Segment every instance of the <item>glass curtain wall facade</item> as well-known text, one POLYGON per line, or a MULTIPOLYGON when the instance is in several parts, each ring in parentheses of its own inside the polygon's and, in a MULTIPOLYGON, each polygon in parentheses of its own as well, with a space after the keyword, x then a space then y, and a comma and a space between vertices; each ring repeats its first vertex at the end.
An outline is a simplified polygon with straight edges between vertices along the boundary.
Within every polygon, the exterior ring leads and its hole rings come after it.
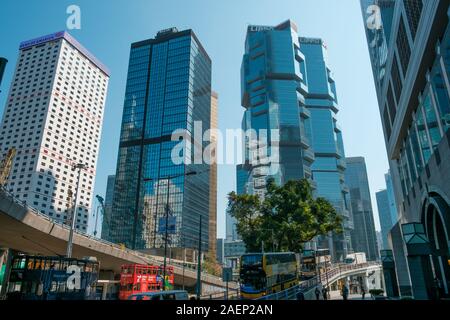
POLYGON ((393 221, 394 225, 398 220, 397 206, 395 196, 392 178, 390 171, 385 175, 386 187, 388 198, 389 205, 391 220, 393 221))
POLYGON ((381 229, 381 241, 383 241, 378 243, 381 250, 389 250, 388 235, 389 232, 392 228, 396 222, 392 220, 390 210, 388 194, 387 190, 382 190, 376 193, 376 198, 379 216, 381 229))
MULTIPOLYGON (((450 166, 446 160, 450 158, 449 130, 450 108, 450 54, 448 49, 450 45, 449 2, 445 0, 426 1, 422 0, 397 0, 395 4, 391 20, 391 32, 387 47, 388 55, 385 66, 386 71, 385 82, 382 87, 377 87, 380 108, 399 219, 399 223, 392 232, 393 248, 400 291, 405 295, 411 294, 418 298, 433 298, 432 282, 435 277, 439 279, 446 295, 450 295, 450 267, 447 262, 450 256, 449 236, 450 226, 450 166), (423 224, 428 243, 419 250, 406 240, 402 232, 403 226, 410 223, 423 224), (430 266, 424 262, 416 266, 409 252, 414 252, 414 256, 421 256, 425 262, 431 253, 430 266)), ((371 56, 375 76, 381 70, 376 60, 371 56)), ((370 32, 365 25, 368 36, 369 52, 371 48, 370 32)), ((362 1, 364 19, 368 18, 365 12, 366 1, 362 1)))
POLYGON ((347 254, 352 252, 351 237, 350 233, 353 228, 349 196, 349 191, 345 183, 344 173, 346 168, 344 147, 341 130, 337 123, 338 104, 335 81, 328 63, 327 49, 322 39, 312 38, 300 38, 299 43, 306 62, 306 77, 308 88, 308 93, 306 97, 306 110, 302 113, 307 115, 306 131, 314 153, 314 161, 311 166, 313 179, 316 184, 315 196, 325 198, 332 203, 339 214, 343 217, 344 233, 340 235, 336 235, 318 240, 318 248, 329 248, 333 258, 337 261, 342 261, 346 258, 347 254))
POLYGON ((115 176, 113 175, 109 175, 107 181, 107 185, 105 197, 104 202, 104 210, 102 224, 102 232, 101 230, 102 239, 106 239, 109 238, 110 227, 111 221, 111 214, 113 202, 114 189, 115 181, 115 176))
POLYGON ((200 222, 202 216, 202 250, 207 251, 209 237, 210 187, 209 165, 205 164, 173 163, 171 156, 172 150, 180 141, 170 141, 173 131, 179 129, 185 130, 183 157, 194 159, 195 147, 189 147, 188 140, 202 152, 210 142, 194 141, 194 122, 201 121, 201 136, 210 129, 211 115, 211 60, 192 30, 181 31, 171 29, 159 32, 155 38, 132 44, 131 49, 123 116, 111 221, 110 241, 122 243, 131 248, 142 249, 162 248, 164 244, 164 227, 159 225, 165 222, 165 210, 168 199, 170 217, 175 220, 175 233, 170 235, 169 246, 175 248, 197 248, 200 222), (190 171, 198 174, 186 176, 190 171))
POLYGON ((356 157, 352 158, 346 158, 347 168, 345 172, 345 180, 349 187, 350 191, 351 204, 354 224, 354 228, 351 234, 353 249, 356 252, 365 252, 366 256, 369 261, 375 261, 379 259, 379 251, 377 243, 376 233, 369 186, 365 159, 361 157, 356 157))
POLYGON ((244 140, 246 168, 249 172, 246 186, 247 192, 264 197, 267 179, 271 177, 280 185, 290 180, 312 177, 310 166, 312 161, 310 158, 311 152, 307 153, 311 145, 307 138, 305 125, 306 119, 302 116, 307 90, 305 75, 305 59, 300 50, 296 25, 289 20, 277 26, 248 26, 247 35, 241 73, 242 106, 246 109, 243 121, 243 131, 251 129, 256 131, 256 137, 244 140), (268 163, 254 162, 263 158, 269 159, 268 163))

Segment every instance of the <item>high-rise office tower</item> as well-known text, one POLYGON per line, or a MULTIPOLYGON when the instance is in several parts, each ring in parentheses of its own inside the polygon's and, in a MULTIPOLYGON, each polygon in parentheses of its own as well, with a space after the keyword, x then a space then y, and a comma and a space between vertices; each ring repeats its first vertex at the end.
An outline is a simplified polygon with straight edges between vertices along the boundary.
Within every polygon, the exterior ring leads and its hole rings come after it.
MULTIPOLYGON (((450 225, 450 162, 445 160, 450 158, 450 60, 450 47, 449 0, 399 0, 394 2, 390 16, 376 16, 379 23, 373 24, 371 16, 367 13, 367 5, 378 6, 378 1, 362 1, 362 8, 370 53, 376 49, 379 42, 372 42, 373 36, 382 32, 386 35, 386 57, 384 63, 380 64, 371 53, 373 70, 376 81, 382 77, 382 82, 377 87, 378 98, 399 218, 399 222, 391 229, 390 236, 392 242, 400 294, 422 299, 430 298, 434 276, 439 279, 446 295, 450 294, 450 267, 448 263, 450 225)), ((382 7, 376 12, 384 12, 382 7)))
POLYGON ((378 209, 381 229, 382 238, 382 242, 380 244, 380 249, 387 250, 391 250, 391 245, 389 244, 388 235, 390 231, 397 222, 398 220, 397 211, 393 189, 391 176, 390 173, 385 174, 386 188, 387 189, 379 191, 376 195, 378 209))
POLYGON ((304 55, 306 63, 306 82, 308 86, 308 93, 306 97, 306 110, 304 114, 310 119, 306 123, 305 129, 314 153, 310 156, 314 161, 311 167, 313 174, 313 179, 316 184, 315 196, 324 198, 331 202, 343 219, 344 233, 330 237, 323 237, 317 241, 319 248, 328 248, 335 261, 343 261, 352 249, 350 232, 353 228, 348 188, 345 184, 344 173, 346 168, 344 147, 341 130, 337 123, 338 105, 336 87, 332 72, 328 63, 327 48, 321 38, 299 38, 300 50, 304 55))
POLYGON ((388 198, 390 215, 391 215, 391 219, 393 222, 393 224, 396 224, 399 218, 398 219, 397 207, 392 179, 390 172, 390 171, 385 175, 386 189, 388 198))
POLYGON ((392 220, 389 203, 388 194, 387 190, 382 190, 376 193, 376 198, 378 210, 381 229, 381 239, 383 241, 379 243, 380 249, 385 250, 389 250, 388 238, 388 234, 396 222, 392 220))
POLYGON ((211 60, 198 39, 192 30, 180 31, 174 28, 158 32, 155 38, 131 44, 129 66, 114 193, 109 240, 136 249, 159 249, 165 247, 166 216, 169 224, 169 235, 168 244, 175 252, 177 248, 197 248, 200 230, 202 250, 207 251, 209 247, 210 187, 210 166, 202 159, 192 159, 204 151, 210 143, 202 138, 211 126, 211 60), (178 137, 172 142, 173 132, 180 129, 184 136, 181 142, 178 137), (185 146, 182 151, 174 153, 180 143, 185 146), (194 126, 196 121, 200 126, 194 126))
MULTIPOLYGON (((305 107, 305 96, 307 92, 304 56, 301 52, 296 25, 289 20, 277 26, 248 26, 241 72, 242 105, 245 109, 242 127, 244 131, 255 130, 257 135, 247 136, 244 143, 245 147, 245 161, 243 166, 238 167, 239 176, 244 173, 240 172, 245 169, 248 173, 247 182, 243 184, 246 192, 264 197, 266 184, 269 177, 274 179, 277 184, 281 185, 290 180, 305 178, 312 179, 311 166, 313 159, 309 141, 306 135, 305 123, 308 117, 305 107)), ((238 185, 242 185, 243 181, 238 181, 238 185)))
POLYGON ((258 145, 246 135, 244 140, 245 152, 245 163, 236 168, 238 193, 251 193, 264 197, 267 178, 271 176, 280 186, 290 180, 309 179, 314 189, 315 196, 323 197, 329 200, 344 219, 345 232, 343 236, 323 237, 318 240, 319 248, 329 248, 335 260, 343 259, 351 249, 350 231, 352 227, 351 216, 348 199, 348 190, 344 184, 345 158, 341 132, 336 122, 336 115, 338 111, 335 83, 327 61, 327 51, 321 39, 299 38, 296 25, 289 20, 277 26, 249 26, 247 33, 246 48, 241 72, 242 92, 242 104, 246 110, 242 122, 243 131, 253 130, 257 132, 258 145), (255 158, 259 159, 261 155, 269 159, 266 163, 254 162, 255 158), (267 136, 260 133, 260 130, 268 130, 267 136))
POLYGON ((79 163, 85 164, 88 168, 81 171, 81 181, 79 190, 76 217, 76 228, 86 233, 93 192, 96 168, 109 75, 108 69, 67 32, 60 32, 21 43, 19 56, 7 102, 0 131, 0 150, 3 155, 9 148, 16 148, 17 152, 7 188, 17 197, 58 222, 67 223, 71 218, 76 191, 78 171, 73 171, 72 166, 79 163), (73 196, 69 197, 70 191, 73 196))
POLYGON ((111 216, 113 201, 114 190, 115 180, 115 175, 110 175, 107 179, 107 183, 105 196, 104 203, 104 210, 103 214, 101 238, 105 239, 109 238, 110 227, 111 221, 111 216))
POLYGON ((210 155, 212 162, 210 165, 210 177, 209 186, 210 190, 209 195, 209 204, 210 208, 209 213, 209 249, 208 251, 211 257, 215 259, 217 247, 216 243, 217 239, 217 158, 217 136, 218 122, 218 94, 213 91, 211 97, 211 117, 210 128, 211 126, 210 140, 214 145, 210 155))
MULTIPOLYGON (((247 186, 249 175, 249 171, 247 170, 245 165, 236 165, 236 194, 241 195, 247 193, 247 186)), ((237 230, 236 224, 237 222, 235 218, 231 216, 227 209, 226 216, 226 241, 236 241, 240 240, 237 230)))
POLYGON ((345 181, 350 190, 351 207, 353 216, 354 228, 351 234, 353 248, 354 252, 365 252, 368 260, 374 261, 379 258, 379 250, 377 244, 376 233, 369 186, 365 159, 361 157, 354 157, 350 158, 346 158, 347 168, 345 172, 345 181))

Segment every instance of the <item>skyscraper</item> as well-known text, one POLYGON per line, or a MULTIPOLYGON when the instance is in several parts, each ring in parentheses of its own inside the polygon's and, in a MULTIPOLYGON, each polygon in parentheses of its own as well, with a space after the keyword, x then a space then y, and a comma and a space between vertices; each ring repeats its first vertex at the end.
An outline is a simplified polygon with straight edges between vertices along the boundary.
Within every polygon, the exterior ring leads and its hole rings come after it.
MULTIPOLYGON (((390 31, 386 43, 386 58, 382 67, 371 53, 372 64, 376 82, 379 74, 383 74, 383 83, 377 87, 379 107, 383 125, 387 150, 397 205, 399 221, 392 229, 389 236, 392 240, 398 284, 401 295, 413 296, 418 299, 428 299, 433 290, 432 285, 435 276, 440 280, 447 296, 450 292, 450 268, 448 264, 449 248, 448 242, 450 211, 450 162, 445 160, 450 158, 450 61, 450 43, 449 4, 448 0, 399 0, 394 2, 391 18, 381 15, 381 23, 377 24, 365 23, 367 37, 370 53, 375 49, 371 36, 385 30, 390 31)), ((378 5, 378 1, 362 1, 364 21, 371 21, 371 17, 366 13, 368 4, 378 5)))
POLYGON ((114 191, 115 179, 115 175, 110 175, 107 180, 107 184, 105 197, 104 202, 104 210, 102 224, 102 230, 101 234, 103 239, 108 239, 110 230, 111 218, 114 191))
POLYGON ((398 221, 397 205, 396 203, 394 189, 390 172, 388 172, 385 176, 387 194, 388 198, 389 206, 391 218, 394 224, 398 221))
POLYGON ((218 94, 213 91, 211 97, 211 120, 210 124, 211 128, 211 132, 210 141, 216 146, 212 149, 211 156, 212 162, 210 166, 210 177, 209 186, 210 190, 209 195, 209 204, 210 208, 209 213, 209 253, 212 258, 216 259, 216 253, 217 247, 216 243, 217 239, 217 158, 217 149, 216 151, 217 143, 217 132, 214 130, 218 129, 218 94))
POLYGON ((209 247, 210 189, 210 167, 202 158, 198 164, 193 157, 203 153, 209 142, 202 139, 211 126, 211 60, 198 39, 192 30, 179 31, 175 28, 159 31, 155 38, 131 44, 130 57, 120 144, 118 157, 109 240, 136 249, 158 249, 165 246, 164 238, 166 219, 170 220, 169 247, 176 248, 197 248, 201 228, 202 251, 207 251, 209 247), (177 137, 172 142, 172 136, 175 130, 182 130, 183 138, 177 137), (183 147, 181 152, 174 154, 180 143, 183 147), (178 164, 174 156, 181 156, 181 160, 178 164), (165 216, 168 202, 169 216, 165 216), (194 126, 196 121, 200 123, 200 128, 194 126))
POLYGON ((313 155, 310 149, 310 142, 306 135, 305 123, 308 116, 305 107, 305 97, 308 91, 306 83, 305 64, 305 59, 300 49, 296 25, 289 20, 277 26, 256 26, 252 25, 248 27, 243 60, 241 70, 241 77, 242 105, 245 109, 242 127, 244 131, 255 130, 256 136, 246 137, 244 166, 238 167, 239 177, 238 185, 241 189, 244 184, 246 192, 264 197, 266 185, 268 178, 273 178, 277 184, 281 185, 290 180, 305 178, 312 179, 311 165, 313 155), (243 174, 242 170, 248 171, 248 179, 246 183, 240 180, 243 174))
MULTIPOLYGON (((245 165, 237 165, 236 170, 236 187, 237 191, 235 192, 239 195, 247 194, 247 187, 249 175, 249 172, 245 165)), ((236 241, 241 240, 237 232, 236 224, 237 222, 235 218, 231 216, 227 209, 226 216, 226 241, 236 241)))
POLYGON ((241 71, 242 95, 242 104, 245 109, 242 125, 243 131, 254 130, 258 133, 253 142, 247 134, 244 141, 245 151, 245 160, 243 165, 237 166, 237 193, 249 193, 264 197, 267 178, 273 178, 277 184, 281 185, 291 180, 310 179, 315 195, 328 199, 344 219, 345 232, 343 236, 323 237, 318 240, 320 248, 329 248, 335 260, 342 260, 351 249, 350 231, 352 227, 351 214, 348 199, 348 188, 344 185, 345 156, 341 132, 336 122, 336 115, 338 111, 335 82, 327 60, 327 50, 322 40, 314 38, 299 38, 296 25, 289 20, 277 26, 249 26, 247 31, 246 48, 241 71), (265 163, 253 162, 262 158, 270 159, 265 163), (267 134, 260 131, 267 130, 267 134))
POLYGON ((361 157, 354 157, 350 158, 346 158, 347 168, 345 172, 345 180, 350 190, 350 195, 353 218, 354 228, 351 234, 353 249, 356 252, 365 252, 368 260, 374 261, 379 258, 379 250, 377 244, 376 233, 369 186, 365 159, 361 157))
POLYGON ((11 148, 15 148, 17 152, 8 185, 8 190, 21 200, 58 222, 68 223, 71 218, 75 196, 78 171, 73 171, 72 166, 79 163, 87 164, 87 169, 81 171, 81 180, 78 197, 75 227, 81 231, 87 232, 88 218, 92 201, 96 168, 109 75, 107 68, 66 31, 52 34, 20 43, 20 52, 4 113, 0 131, 0 151, 3 155, 11 148))
POLYGON ((329 248, 332 256, 337 261, 342 261, 352 249, 350 232, 353 228, 348 188, 345 184, 344 173, 346 168, 344 147, 341 130, 337 123, 338 104, 336 86, 331 69, 328 63, 327 48, 322 39, 312 38, 299 38, 300 50, 304 55, 306 63, 306 81, 309 90, 306 96, 306 110, 304 114, 310 118, 305 123, 305 130, 310 141, 314 154, 310 156, 314 161, 311 166, 313 179, 316 184, 315 196, 325 198, 331 202, 343 220, 344 231, 343 235, 335 235, 318 239, 319 248, 329 248))
POLYGON ((378 192, 377 191, 376 196, 377 204, 380 222, 381 230, 381 241, 383 242, 379 243, 380 249, 385 250, 389 250, 388 238, 388 234, 396 222, 393 221, 391 215, 387 190, 382 190, 378 192))

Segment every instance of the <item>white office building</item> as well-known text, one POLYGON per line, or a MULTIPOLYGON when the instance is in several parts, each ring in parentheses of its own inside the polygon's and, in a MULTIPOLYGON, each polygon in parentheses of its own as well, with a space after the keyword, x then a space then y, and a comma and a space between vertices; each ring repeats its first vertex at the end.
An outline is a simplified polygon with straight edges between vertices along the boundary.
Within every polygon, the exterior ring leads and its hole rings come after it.
POLYGON ((70 223, 75 196, 78 171, 71 168, 76 164, 83 163, 88 168, 81 171, 80 187, 77 201, 76 228, 81 231, 87 232, 89 214, 93 198, 95 176, 109 76, 109 70, 71 36, 66 32, 60 32, 21 43, 19 56, 4 112, 0 130, 0 155, 4 155, 11 147, 17 150, 7 188, 16 197, 58 222, 70 223))

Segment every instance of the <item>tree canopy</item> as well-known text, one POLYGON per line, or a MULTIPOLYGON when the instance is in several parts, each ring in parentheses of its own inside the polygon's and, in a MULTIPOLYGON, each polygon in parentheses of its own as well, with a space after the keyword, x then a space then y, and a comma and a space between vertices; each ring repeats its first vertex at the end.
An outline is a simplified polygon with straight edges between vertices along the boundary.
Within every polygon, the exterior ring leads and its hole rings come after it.
POLYGON ((284 186, 277 186, 272 179, 267 182, 267 193, 262 201, 257 195, 237 195, 234 191, 228 195, 229 205, 228 209, 231 216, 237 220, 237 232, 244 242, 248 252, 274 251, 279 252, 300 252, 305 244, 318 236, 327 235, 331 232, 342 233, 342 219, 330 202, 323 198, 314 198, 311 186, 307 179, 289 181, 284 186))

